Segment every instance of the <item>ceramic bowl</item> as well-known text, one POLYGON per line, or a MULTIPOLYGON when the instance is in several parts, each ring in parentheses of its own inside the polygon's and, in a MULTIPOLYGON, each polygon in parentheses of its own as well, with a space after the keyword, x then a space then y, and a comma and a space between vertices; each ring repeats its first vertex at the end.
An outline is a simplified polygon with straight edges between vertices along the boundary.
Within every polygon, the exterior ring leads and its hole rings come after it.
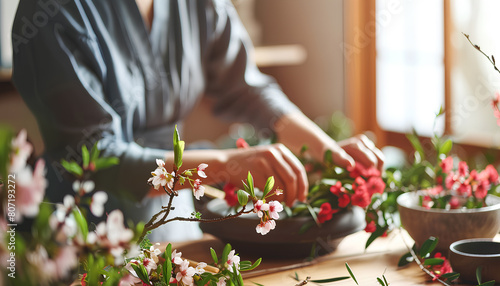
MULTIPOLYGON (((315 225, 301 234, 300 229, 304 224, 313 222, 311 217, 299 217, 280 219, 276 221, 276 228, 264 236, 256 232, 256 227, 260 221, 256 214, 249 214, 225 221, 212 223, 201 223, 199 227, 206 233, 212 234, 226 243, 230 243, 239 253, 261 257, 284 258, 304 258, 326 254, 334 251, 342 239, 348 235, 364 229, 365 225, 365 214, 363 209, 357 207, 334 214, 332 220, 326 222, 320 227, 315 225)), ((228 207, 224 200, 215 199, 206 204, 204 209, 199 210, 204 218, 219 218, 226 215, 228 207)))
POLYGON ((460 273, 460 279, 464 281, 476 283, 476 269, 481 266, 481 274, 482 282, 485 282, 493 280, 500 283, 500 242, 495 242, 490 239, 468 239, 454 242, 450 245, 449 260, 452 267, 453 271, 460 273))
POLYGON ((401 223, 419 247, 431 236, 437 237, 440 240, 435 250, 443 253, 444 255, 448 253, 449 245, 458 240, 477 238, 492 238, 500 231, 500 197, 488 196, 486 202, 488 206, 482 208, 461 210, 463 209, 446 210, 442 209, 427 209, 418 205, 419 195, 417 192, 408 192, 400 195, 397 200, 401 223))

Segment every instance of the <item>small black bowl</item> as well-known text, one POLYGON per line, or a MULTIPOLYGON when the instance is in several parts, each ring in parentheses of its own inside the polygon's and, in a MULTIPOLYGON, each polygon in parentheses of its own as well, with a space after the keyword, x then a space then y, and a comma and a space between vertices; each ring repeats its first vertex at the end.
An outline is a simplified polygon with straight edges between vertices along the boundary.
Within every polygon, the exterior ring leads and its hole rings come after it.
POLYGON ((481 267, 481 277, 483 282, 494 280, 498 283, 500 283, 500 242, 496 242, 491 239, 467 239, 456 241, 450 245, 449 258, 453 271, 460 273, 460 279, 469 282, 477 282, 476 273, 476 268, 481 267))

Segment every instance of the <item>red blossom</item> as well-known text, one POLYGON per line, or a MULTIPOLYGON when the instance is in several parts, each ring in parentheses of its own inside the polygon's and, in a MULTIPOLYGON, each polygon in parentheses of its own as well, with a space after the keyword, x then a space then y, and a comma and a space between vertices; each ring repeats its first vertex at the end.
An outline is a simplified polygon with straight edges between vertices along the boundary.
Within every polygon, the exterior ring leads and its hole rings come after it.
POLYGON ((320 210, 317 217, 319 222, 319 223, 323 223, 332 219, 333 215, 339 211, 339 209, 332 209, 330 204, 328 203, 323 203, 320 208, 320 210))
POLYGON ((354 168, 350 166, 346 168, 351 178, 364 177, 364 178, 375 177, 380 177, 380 172, 377 168, 373 167, 366 168, 364 165, 360 164, 355 164, 354 168))
POLYGON ((330 188, 330 192, 338 196, 343 192, 345 192, 345 189, 343 187, 341 182, 339 181, 337 181, 336 184, 331 186, 330 188))
POLYGON ((452 209, 456 209, 460 208, 461 205, 459 199, 456 197, 451 197, 449 202, 451 210, 452 209))
POLYGON ((348 194, 344 193, 340 193, 338 197, 338 206, 341 208, 345 208, 350 202, 350 198, 348 194))
POLYGON ((232 184, 230 183, 228 183, 224 185, 223 190, 225 192, 225 196, 224 198, 229 206, 236 206, 238 203, 237 191, 236 187, 232 184))
POLYGON ((364 232, 371 233, 375 232, 377 227, 376 226, 375 222, 374 221, 370 221, 366 226, 364 230, 366 231, 364 232))
POLYGON ((376 193, 382 194, 384 191, 386 186, 382 178, 378 177, 371 177, 367 182, 367 188, 370 195, 370 196, 376 193))
POLYGON ((422 201, 422 207, 427 208, 425 209, 430 209, 432 207, 433 203, 433 202, 430 196, 424 196, 423 200, 422 201))
POLYGON ((439 185, 434 187, 433 187, 426 190, 426 193, 430 195, 436 195, 440 194, 443 190, 443 187, 439 185))
POLYGON ((83 286, 87 286, 86 277, 87 277, 87 273, 84 273, 82 276, 81 281, 80 279, 80 284, 83 286))
POLYGON ((436 276, 432 279, 434 280, 436 280, 439 278, 443 275, 447 273, 451 273, 452 271, 451 265, 450 264, 447 258, 443 256, 442 255, 440 252, 438 252, 434 255, 434 259, 435 258, 443 259, 443 263, 440 265, 434 265, 430 267, 430 268, 435 275, 436 276))
POLYGON ((355 193, 351 197, 351 204, 355 206, 358 206, 362 208, 366 208, 371 202, 371 199, 368 194, 366 190, 366 186, 363 185, 363 186, 358 187, 358 188, 355 193), (363 190, 364 188, 364 192, 363 190))
POLYGON ((364 187, 364 190, 366 190, 366 184, 365 180, 361 177, 357 177, 352 185, 354 191, 355 189, 355 192, 358 188, 363 187, 364 187))

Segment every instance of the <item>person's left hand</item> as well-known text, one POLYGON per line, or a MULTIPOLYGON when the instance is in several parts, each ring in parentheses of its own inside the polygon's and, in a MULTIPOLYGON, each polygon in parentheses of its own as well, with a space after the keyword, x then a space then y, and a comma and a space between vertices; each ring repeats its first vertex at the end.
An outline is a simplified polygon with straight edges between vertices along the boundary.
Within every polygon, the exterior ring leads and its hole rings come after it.
POLYGON ((359 135, 338 142, 338 145, 344 150, 352 157, 355 162, 360 163, 366 167, 374 167, 381 171, 382 171, 385 158, 381 150, 375 147, 375 144, 364 135, 359 135))

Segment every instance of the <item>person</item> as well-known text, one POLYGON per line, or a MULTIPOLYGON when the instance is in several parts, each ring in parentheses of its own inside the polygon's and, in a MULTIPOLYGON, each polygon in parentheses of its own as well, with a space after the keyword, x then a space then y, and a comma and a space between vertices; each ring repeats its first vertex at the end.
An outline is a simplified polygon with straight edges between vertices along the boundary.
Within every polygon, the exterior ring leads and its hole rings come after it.
MULTIPOLYGON (((97 141, 105 156, 116 156, 121 160, 119 165, 100 172, 95 177, 97 187, 113 193, 109 208, 118 207, 124 209, 126 215, 138 215, 137 220, 148 220, 166 200, 155 196, 161 194, 146 184, 155 166, 155 159, 163 157, 170 167, 173 161, 172 136, 175 124, 182 128, 183 121, 203 95, 208 98, 215 115, 228 120, 251 123, 259 130, 264 130, 275 135, 281 143, 244 149, 210 150, 189 150, 184 153, 184 167, 193 168, 202 162, 207 164, 205 184, 212 184, 221 180, 239 186, 249 170, 253 173, 256 186, 263 186, 268 176, 275 175, 276 185, 285 191, 283 200, 289 205, 306 197, 308 184, 304 168, 295 156, 303 145, 307 145, 313 158, 321 160, 325 150, 331 150, 334 162, 341 166, 351 166, 358 162, 364 165, 382 168, 383 157, 373 143, 364 137, 356 137, 337 143, 327 135, 290 102, 274 80, 260 72, 251 58, 252 44, 230 0, 134 0, 112 1, 90 0, 20 0, 12 31, 13 51, 13 82, 36 118, 45 144, 44 157, 48 163, 49 199, 60 202, 64 194, 71 191, 70 182, 63 176, 59 161, 72 153, 75 158, 81 145, 97 141)), ((157 236, 155 240, 175 240, 174 234, 192 231, 177 225, 175 233, 168 230, 166 236, 157 236)), ((183 192, 182 205, 188 205, 192 195, 188 192, 183 192)), ((182 204, 177 200, 176 207, 182 204)))

